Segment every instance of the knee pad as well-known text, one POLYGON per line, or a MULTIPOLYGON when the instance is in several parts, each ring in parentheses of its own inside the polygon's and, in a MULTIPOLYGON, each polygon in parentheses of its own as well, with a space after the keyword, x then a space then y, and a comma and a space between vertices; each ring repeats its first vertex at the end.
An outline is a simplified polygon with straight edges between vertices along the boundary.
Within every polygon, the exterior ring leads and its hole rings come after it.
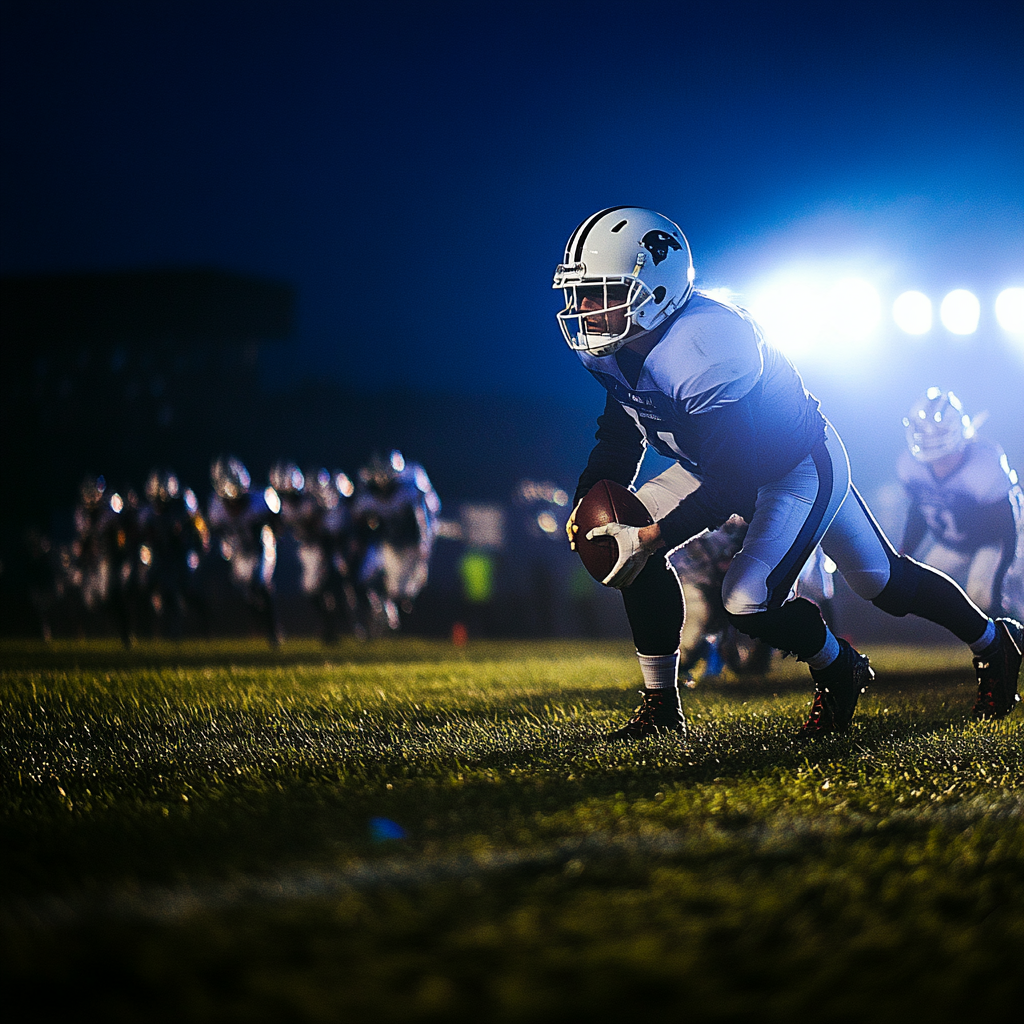
POLYGON ((917 594, 926 570, 917 562, 905 554, 890 560, 890 578, 881 592, 871 602, 881 610, 897 617, 902 617, 915 610, 917 594))
POLYGON ((775 609, 743 615, 728 613, 728 618, 739 631, 755 639, 761 640, 770 646, 793 654, 805 660, 820 651, 825 644, 826 636, 826 627, 817 606, 805 598, 796 598, 775 609))

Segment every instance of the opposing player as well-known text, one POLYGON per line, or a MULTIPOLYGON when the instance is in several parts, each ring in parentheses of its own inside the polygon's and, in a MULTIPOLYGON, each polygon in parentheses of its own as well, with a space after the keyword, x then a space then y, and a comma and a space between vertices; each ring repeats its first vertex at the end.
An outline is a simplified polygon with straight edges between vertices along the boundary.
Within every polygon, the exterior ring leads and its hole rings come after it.
POLYGON ((898 459, 897 472, 909 500, 909 511, 900 549, 945 572, 962 584, 971 598, 991 615, 1024 615, 1020 590, 1024 558, 1024 498, 1019 481, 1000 446, 979 435, 955 394, 932 386, 913 405, 903 420, 908 447, 898 459))
POLYGON ((280 643, 273 593, 273 579, 276 566, 277 545, 273 522, 280 510, 276 491, 251 492, 251 476, 244 464, 234 456, 220 456, 211 464, 211 480, 214 490, 209 503, 207 522, 224 560, 228 563, 232 581, 250 610, 260 630, 273 647, 280 643))
POLYGON ((791 363, 767 341, 749 313, 694 290, 694 271, 688 242, 676 223, 651 210, 617 206, 591 215, 572 233, 552 285, 564 292, 565 308, 556 316, 565 340, 608 393, 593 449, 577 486, 574 506, 600 478, 631 485, 648 445, 676 463, 636 492, 655 520, 651 526, 634 527, 612 522, 587 534, 614 537, 619 559, 603 583, 621 589, 645 684, 642 702, 630 720, 608 738, 633 740, 662 731, 685 732, 678 688, 679 643, 684 614, 682 592, 665 554, 737 514, 750 525, 723 581, 722 598, 728 617, 741 632, 808 662, 814 685, 813 705, 799 736, 809 739, 848 728, 860 695, 874 676, 867 658, 830 632, 814 602, 790 595, 800 571, 819 542, 856 593, 893 615, 916 614, 942 625, 971 647, 978 678, 975 718, 1002 718, 1016 706, 1024 627, 1009 618, 990 619, 950 578, 894 550, 851 483, 847 451, 791 363), (701 484, 688 492, 684 479, 687 469, 701 484))
POLYGON ((140 514, 141 546, 143 564, 142 585, 156 625, 155 631, 174 639, 182 636, 186 614, 190 611, 195 615, 201 632, 208 636, 209 630, 206 602, 196 574, 202 559, 210 547, 210 532, 200 511, 195 493, 182 485, 176 473, 168 468, 155 468, 148 475, 145 486, 146 502, 140 514))
POLYGON ((301 574, 300 579, 302 591, 317 611, 321 621, 321 636, 326 644, 337 640, 342 624, 355 609, 356 595, 350 580, 348 541, 350 534, 349 503, 353 489, 344 473, 333 475, 324 468, 304 475, 295 463, 279 462, 270 469, 270 481, 281 500, 280 519, 296 542, 301 574))
POLYGON ((104 476, 85 476, 80 488, 80 499, 74 511, 75 537, 72 547, 74 563, 71 579, 79 588, 82 604, 90 615, 109 613, 123 644, 127 647, 132 644, 139 603, 139 558, 138 497, 129 487, 123 496, 117 491, 107 495, 107 484, 104 476))
POLYGON ((360 471, 352 508, 353 525, 362 550, 358 578, 371 620, 386 621, 388 628, 398 628, 399 612, 410 613, 416 598, 426 584, 440 508, 440 500, 423 467, 417 463, 407 462, 400 451, 394 449, 386 460, 375 455, 360 471))

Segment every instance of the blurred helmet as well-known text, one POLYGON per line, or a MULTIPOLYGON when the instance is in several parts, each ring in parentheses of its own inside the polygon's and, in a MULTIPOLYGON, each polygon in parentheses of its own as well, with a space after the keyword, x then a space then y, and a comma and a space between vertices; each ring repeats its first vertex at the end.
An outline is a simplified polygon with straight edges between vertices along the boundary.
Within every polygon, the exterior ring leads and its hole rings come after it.
POLYGON ((106 490, 106 481, 103 475, 96 476, 87 475, 80 486, 80 498, 83 505, 90 508, 98 507, 102 501, 106 490))
POLYGON ((631 328, 654 329, 685 305, 693 290, 695 273, 688 241, 675 223, 653 210, 624 206, 600 211, 583 222, 568 239, 563 262, 556 268, 552 288, 564 291, 565 307, 556 318, 570 348, 597 356, 608 355, 624 345, 631 328), (594 313, 620 311, 626 326, 615 333, 606 318, 594 313), (586 298, 599 304, 585 311, 579 308, 586 298))
POLYGON ((145 485, 145 492, 150 502, 165 504, 177 497, 180 492, 180 483, 175 473, 168 469, 153 469, 148 476, 145 485))
POLYGON ((386 496, 394 492, 397 485, 398 473, 405 469, 405 461, 400 451, 394 449, 387 460, 381 457, 378 453, 374 453, 366 466, 361 469, 359 473, 360 479, 364 486, 373 493, 382 496, 386 496))
POLYGON ((217 495, 226 500, 236 499, 248 493, 250 487, 251 479, 248 471, 242 462, 233 456, 219 456, 211 465, 211 481, 217 495))
POLYGON ((270 468, 269 479, 270 484, 280 495, 296 495, 302 491, 306 483, 305 477, 297 465, 292 462, 277 462, 270 468))
POLYGON ((902 421, 905 429, 908 446, 913 457, 924 463, 930 463, 961 450, 974 433, 970 417, 965 414, 959 399, 951 392, 945 392, 936 387, 931 387, 913 405, 902 421))
POLYGON ((324 468, 308 473, 306 488, 320 507, 329 510, 337 507, 341 499, 340 493, 330 472, 324 468))

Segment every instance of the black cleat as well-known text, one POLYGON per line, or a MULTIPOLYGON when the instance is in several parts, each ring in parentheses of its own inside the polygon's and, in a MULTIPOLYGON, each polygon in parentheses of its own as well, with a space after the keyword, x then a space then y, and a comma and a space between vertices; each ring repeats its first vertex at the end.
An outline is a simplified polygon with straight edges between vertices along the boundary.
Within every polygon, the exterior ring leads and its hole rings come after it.
POLYGON ((640 690, 643 700, 625 725, 608 733, 605 737, 606 741, 636 740, 654 736, 669 734, 686 735, 686 721, 681 708, 678 689, 674 687, 668 689, 640 690))
POLYGON ((799 730, 798 737, 802 739, 812 739, 828 734, 844 732, 849 728, 859 697, 874 679, 874 673, 869 664, 869 659, 855 650, 845 639, 839 638, 840 655, 827 669, 812 673, 815 683, 814 699, 809 717, 799 730))
POLYGON ((972 717, 977 720, 1000 719, 1010 714, 1020 700, 1019 690, 1024 648, 1024 626, 1015 620, 1001 617, 994 622, 1000 642, 997 650, 993 656, 978 656, 973 659, 978 682, 978 694, 972 710, 972 717))

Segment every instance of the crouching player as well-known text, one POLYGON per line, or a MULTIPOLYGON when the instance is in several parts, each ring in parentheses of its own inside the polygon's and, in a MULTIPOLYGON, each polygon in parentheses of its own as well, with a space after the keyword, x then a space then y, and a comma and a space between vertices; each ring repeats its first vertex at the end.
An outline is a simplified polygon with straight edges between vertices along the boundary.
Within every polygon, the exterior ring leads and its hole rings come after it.
POLYGON ((874 676, 866 657, 831 632, 814 602, 790 595, 801 570, 818 542, 856 593, 892 615, 916 614, 944 626, 973 650, 978 686, 974 718, 1002 718, 1016 706, 1024 627, 1010 618, 991 619, 949 577, 898 553, 877 525, 852 481, 845 447, 790 361, 766 339, 747 312, 694 290, 694 271, 688 243, 677 224, 652 210, 619 206, 589 216, 572 234, 553 280, 566 299, 557 319, 566 341, 608 394, 593 449, 578 484, 574 506, 600 478, 630 485, 648 445, 676 463, 636 492, 655 520, 651 526, 633 527, 612 522, 587 534, 613 536, 619 549, 617 562, 603 583, 621 590, 645 684, 642 703, 627 723, 608 737, 633 740, 663 731, 685 732, 677 679, 684 610, 681 588, 665 554, 737 514, 750 525, 722 583, 722 598, 728 617, 741 632, 808 662, 814 685, 813 707, 799 735, 810 738, 848 729, 859 697, 874 676), (688 472, 701 482, 687 493, 688 472))
POLYGON ((911 504, 900 549, 955 578, 978 605, 994 616, 1024 614, 1022 583, 1024 575, 1024 497, 1017 477, 1000 445, 977 434, 978 419, 968 417, 955 394, 933 387, 917 400, 903 419, 908 444, 897 464, 898 475, 911 504))

